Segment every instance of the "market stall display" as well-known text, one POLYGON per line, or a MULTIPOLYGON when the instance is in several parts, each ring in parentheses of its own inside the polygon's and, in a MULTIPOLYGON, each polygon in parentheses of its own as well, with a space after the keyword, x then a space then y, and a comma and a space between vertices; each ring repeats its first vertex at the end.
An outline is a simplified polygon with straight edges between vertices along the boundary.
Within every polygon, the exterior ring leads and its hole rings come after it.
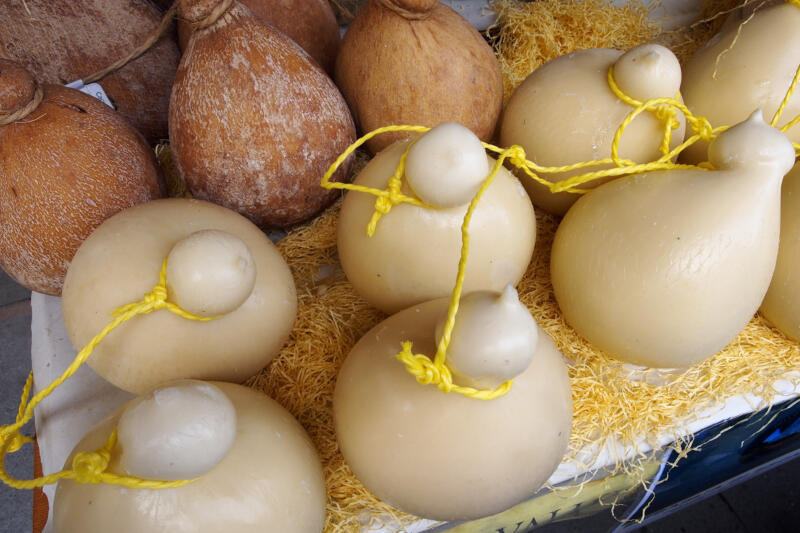
MULTIPOLYGON (((642 160, 628 160, 612 148, 611 162, 592 155, 571 163, 582 173, 552 182, 546 177, 568 169, 537 165, 523 147, 482 143, 462 125, 389 124, 335 148, 318 192, 331 198, 346 188, 345 201, 273 238, 296 286, 297 318, 275 341, 278 353, 266 367, 223 378, 239 380, 275 399, 296 417, 320 455, 326 488, 324 531, 502 528, 513 523, 527 531, 557 515, 542 511, 563 495, 563 507, 599 508, 598 502, 623 503, 652 476, 659 480, 672 467, 661 447, 673 450, 678 461, 694 450, 693 433, 715 422, 800 394, 800 346, 755 315, 757 291, 765 292, 777 254, 779 181, 797 156, 787 140, 765 120, 791 131, 793 83, 783 87, 783 106, 759 123, 757 114, 744 125, 715 123, 684 105, 678 94, 630 96, 640 79, 621 70, 604 81, 629 111, 610 127, 620 145, 634 119, 650 113, 662 137, 651 138, 658 151, 642 160), (723 312, 702 315, 706 321, 739 312, 739 325, 727 329, 715 353, 687 368, 662 371, 626 364, 581 336, 586 332, 570 326, 557 270, 572 263, 579 282, 595 279, 603 270, 594 259, 615 253, 623 276, 608 299, 646 294, 651 284, 634 285, 639 247, 614 252, 613 239, 654 244, 649 250, 671 249, 678 240, 639 239, 652 225, 631 223, 596 237, 601 250, 574 261, 561 262, 559 217, 533 210, 524 189, 506 167, 556 193, 582 196, 566 214, 564 225, 609 190, 621 197, 613 209, 598 209, 596 218, 585 217, 579 237, 605 227, 616 216, 644 205, 641 217, 655 219, 657 228, 700 219, 710 223, 682 228, 680 238, 716 231, 721 220, 739 231, 717 255, 739 246, 739 262, 758 272, 724 294, 723 312), (479 253, 481 241, 516 239, 528 257, 520 261, 519 276, 476 291, 468 285, 470 269, 498 262, 479 253), (381 302, 448 268, 438 294, 407 303, 381 302), (675 164, 674 157, 688 146, 711 140, 712 156, 702 167, 675 164), (397 278, 370 297, 360 287, 395 272, 417 268, 417 277, 397 278), (478 223, 493 194, 505 181, 509 194, 489 211, 499 218, 492 228, 478 223), (483 484, 505 475, 516 480, 501 489, 467 490, 477 474, 483 484), (548 386, 554 391, 520 409, 499 409, 548 386), (381 240, 390 244, 371 255, 345 252, 347 239, 368 248, 381 240), (378 138, 390 145, 370 162, 361 147, 378 138), (353 185, 335 173, 351 164, 364 168, 353 185), (532 405, 544 409, 540 431, 525 423, 532 405), (530 467, 514 470, 504 461, 518 452, 530 467), (683 144, 671 136, 684 117, 688 134, 683 144), (501 225, 517 201, 524 216, 501 225), (446 226, 451 236, 429 245, 439 226, 446 226), (656 185, 669 194, 632 194, 656 185), (470 519, 464 524, 437 524, 436 519, 470 519), (509 519, 531 512, 523 527, 509 519), (589 191, 599 180, 627 175, 589 191), (671 216, 660 214, 659 201, 670 205, 671 216), (374 172, 374 183, 357 181, 374 172), (544 490, 526 501, 544 481, 544 490), (361 274, 353 266, 376 269, 361 274), (492 434, 512 435, 492 442, 492 434)), ((0 454, 12 453, 29 440, 19 432, 36 407, 46 474, 62 468, 68 449, 92 455, 92 449, 75 448, 98 404, 106 414, 124 399, 75 366, 112 347, 115 336, 140 327, 137 339, 170 335, 157 321, 188 329, 174 343, 210 345, 250 300, 253 269, 237 238, 255 258, 250 242, 233 231, 197 224, 157 250, 147 268, 136 268, 136 252, 121 252, 110 233, 107 247, 142 285, 96 313, 101 335, 74 344, 81 349, 69 369, 75 350, 59 341, 60 300, 34 294, 36 393, 30 403, 24 394, 17 422, 0 428, 0 454), (88 404, 72 389, 92 382, 88 404), (76 400, 64 415, 65 398, 76 400)), ((252 24, 239 4, 228 0, 185 1, 183 17, 196 8, 194 43, 252 24)), ((544 0, 519 7, 520 11, 594 12, 600 28, 623 27, 644 13, 593 1, 557 3, 544 0)), ((257 135, 231 142, 224 127, 210 138, 224 148, 211 159, 226 161, 236 150, 257 145, 257 135)), ((167 213, 133 223, 142 233, 124 240, 142 243, 170 226, 167 213)), ((222 85, 217 94, 246 96, 223 102, 233 110, 263 103, 265 96, 222 85)), ((317 157, 280 138, 273 143, 286 162, 317 157)), ((424 28, 423 2, 398 10, 417 14, 403 28, 424 28)), ((215 72, 238 72, 246 55, 231 55, 215 72)), ((0 478, 15 487, 40 485, 53 478, 13 481, 0 468, 0 478)), ((146 492, 150 498, 177 488, 167 478, 146 492)), ((632 64, 667 57, 652 46, 632 64)), ((647 313, 641 309, 616 331, 625 332, 647 313)), ((228 342, 250 343, 261 331, 251 330, 228 342)), ((719 271, 697 293, 729 278, 719 271)), ((679 342, 695 323, 667 335, 679 342)), ((180 172, 180 141, 173 140, 172 150, 180 172)), ((157 358, 161 348, 153 344, 140 351, 157 358)), ((111 260, 100 255, 92 262, 100 271, 111 260)), ((168 378, 156 364, 145 363, 157 371, 154 383, 168 378)), ((609 38, 592 46, 605 49, 616 39, 609 38)), ((257 74, 237 85, 259 84, 257 74)), ((438 105, 457 100, 451 90, 438 105)), ((115 469, 120 456, 112 454, 108 465, 115 469)), ((209 445, 209 462, 221 451, 209 445)), ((572 33, 592 33, 585 27, 572 27, 572 33)), ((712 323, 703 333, 720 336, 712 323)), ((624 43, 619 54, 641 42, 624 43)), ((260 41, 249 29, 240 35, 260 41)), ((591 301, 593 285, 581 295, 591 301)), ((268 62, 285 56, 267 53, 268 62)), ((318 132, 302 125, 309 137, 318 132)))

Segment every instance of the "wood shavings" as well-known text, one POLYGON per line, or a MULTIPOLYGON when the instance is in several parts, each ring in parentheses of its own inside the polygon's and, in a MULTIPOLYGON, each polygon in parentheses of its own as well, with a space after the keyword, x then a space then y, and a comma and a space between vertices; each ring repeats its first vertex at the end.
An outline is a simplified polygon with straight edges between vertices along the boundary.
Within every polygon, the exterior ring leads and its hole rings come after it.
POLYGON ((541 0, 534 2, 521 2, 517 0, 496 0, 491 7, 497 14, 497 22, 486 31, 490 36, 503 72, 505 97, 506 102, 514 89, 537 67, 554 58, 578 50, 590 48, 613 48, 625 50, 654 39, 660 30, 659 24, 648 18, 649 11, 640 2, 632 1, 621 8, 611 5, 605 0, 541 0))
POLYGON ((168 142, 161 142, 154 149, 158 162, 163 174, 168 196, 176 198, 191 198, 191 194, 176 168, 168 142))
POLYGON ((573 51, 591 48, 610 48, 626 50, 647 42, 657 42, 670 48, 682 64, 701 46, 720 30, 729 14, 746 18, 753 11, 770 4, 765 0, 704 0, 701 11, 702 19, 687 27, 662 33, 659 21, 649 18, 650 10, 658 4, 632 1, 622 6, 611 5, 605 0, 540 0, 533 2, 522 2, 518 0, 496 0, 491 4, 498 17, 496 23, 487 30, 500 64, 504 80, 504 97, 506 102, 515 88, 535 69, 550 60, 573 51))

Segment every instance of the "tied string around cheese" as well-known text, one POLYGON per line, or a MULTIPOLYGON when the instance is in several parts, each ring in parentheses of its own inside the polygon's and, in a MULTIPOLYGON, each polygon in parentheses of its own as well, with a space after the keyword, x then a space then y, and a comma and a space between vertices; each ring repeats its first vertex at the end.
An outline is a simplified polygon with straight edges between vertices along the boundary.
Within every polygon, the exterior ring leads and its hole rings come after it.
POLYGON ((388 126, 376 129, 364 135, 348 147, 332 164, 326 172, 321 181, 321 186, 327 189, 338 189, 362 192, 376 196, 375 210, 366 228, 367 236, 372 236, 382 215, 388 214, 394 205, 405 203, 431 209, 436 208, 426 204, 417 198, 406 195, 401 192, 402 178, 405 172, 405 165, 408 149, 402 154, 400 162, 395 172, 390 178, 385 190, 349 183, 334 182, 330 181, 333 175, 339 168, 358 148, 377 135, 390 132, 401 131, 420 133, 425 133, 431 129, 427 127, 404 125, 402 126, 388 126))
POLYGON ((469 204, 461 226, 462 244, 455 286, 453 290, 441 338, 437 346, 437 351, 432 361, 426 354, 413 354, 411 341, 402 342, 400 351, 395 357, 405 365, 407 371, 413 375, 419 383, 424 385, 433 384, 444 393, 455 392, 474 399, 491 400, 505 395, 511 390, 513 379, 504 382, 494 389, 478 389, 455 384, 450 370, 446 363, 447 348, 450 342, 460 302, 461 294, 465 277, 470 238, 468 228, 474 212, 481 198, 503 166, 504 161, 508 159, 515 165, 525 160, 524 152, 518 145, 501 152, 489 174, 469 204))
MULTIPOLYGON (((484 192, 491 184, 506 159, 525 157, 521 148, 515 147, 501 152, 489 174, 470 203, 461 226, 462 240, 461 253, 455 287, 452 294, 442 337, 439 342, 436 355, 432 361, 426 354, 413 354, 411 342, 403 342, 401 346, 402 350, 396 356, 416 378, 423 385, 434 384, 445 393, 456 392, 472 398, 490 400, 504 395, 510 390, 513 380, 508 380, 493 390, 479 389, 461 386, 453 383, 452 373, 446 364, 446 354, 459 305, 462 288, 465 276, 470 237, 468 229, 471 218, 484 192)), ((322 178, 321 185, 328 189, 342 189, 367 193, 377 196, 374 213, 367 226, 367 236, 373 235, 380 217, 389 213, 393 206, 402 203, 408 203, 422 208, 437 209, 413 197, 403 194, 401 190, 408 150, 415 140, 410 141, 401 157, 399 165, 389 180, 385 190, 353 184, 329 181, 342 163, 360 146, 377 135, 388 132, 403 131, 422 133, 429 131, 427 126, 388 126, 374 130, 359 139, 345 150, 330 167, 322 178)))
MULTIPOLYGON (((600 164, 609 164, 612 159, 579 163, 564 167, 542 167, 528 160, 522 147, 515 145, 505 149, 486 143, 482 143, 485 149, 499 154, 491 170, 470 202, 461 225, 462 244, 455 285, 452 292, 442 336, 437 346, 437 351, 433 359, 424 354, 413 354, 412 343, 408 341, 401 343, 401 351, 395 356, 417 380, 422 385, 432 384, 445 393, 454 392, 476 399, 491 400, 503 396, 511 390, 513 379, 504 382, 494 389, 476 389, 455 384, 450 370, 446 363, 447 350, 455 323, 465 276, 470 239, 469 225, 474 212, 482 196, 491 184, 506 160, 525 171, 529 176, 554 190, 566 182, 573 182, 578 178, 587 181, 608 175, 615 175, 618 169, 611 169, 589 173, 561 182, 552 183, 539 177, 535 172, 560 172, 600 164)), ((389 213, 393 206, 404 203, 430 209, 438 209, 401 192, 406 160, 409 150, 415 141, 409 142, 394 173, 389 179, 385 190, 353 184, 329 181, 344 161, 359 147, 372 138, 382 133, 402 131, 420 133, 428 132, 430 128, 422 126, 399 125, 380 128, 368 133, 347 148, 330 167, 322 178, 321 186, 328 189, 341 189, 377 195, 374 212, 367 226, 366 232, 369 237, 373 235, 381 216, 389 213)), ((656 168, 675 168, 672 163, 656 165, 656 168)), ((630 166, 626 166, 623 173, 631 173, 630 166)), ((561 190, 573 189, 568 186, 561 190)), ((689 165, 679 165, 683 168, 689 165)))
MULTIPOLYGON (((680 102, 680 93, 673 99, 667 99, 663 102, 659 102, 659 99, 650 100, 651 105, 647 108, 642 107, 642 110, 650 110, 654 112, 657 118, 664 122, 664 132, 659 149, 664 156, 669 155, 672 138, 672 130, 676 129, 681 125, 677 119, 678 109, 672 102, 680 102)), ((609 68, 607 76, 607 83, 614 94, 623 102, 635 108, 641 108, 642 102, 631 97, 623 92, 617 85, 613 75, 613 63, 609 68)), ((618 155, 618 146, 619 142, 615 136, 616 143, 612 144, 612 158, 617 166, 624 164, 618 155)), ((630 123, 637 115, 629 115, 626 118, 630 123)), ((624 131, 624 128, 619 128, 617 132, 624 131)))
MULTIPOLYGON (((456 392, 475 399, 490 400, 503 396, 512 388, 513 378, 493 389, 476 389, 455 384, 446 360, 447 349, 456 320, 466 269, 470 237, 468 229, 471 218, 483 194, 490 185, 506 160, 552 192, 588 193, 577 186, 605 177, 613 177, 669 169, 713 169, 709 162, 693 165, 673 163, 673 159, 689 146, 700 140, 711 141, 728 126, 713 128, 706 118, 694 115, 679 99, 680 95, 675 98, 655 98, 642 103, 623 93, 614 80, 613 67, 608 70, 608 86, 621 100, 634 108, 615 131, 610 158, 587 161, 559 167, 545 167, 528 160, 522 147, 514 145, 506 149, 482 142, 485 149, 498 154, 494 166, 469 204, 461 226, 462 244, 455 285, 451 295, 446 322, 434 357, 413 353, 412 343, 408 341, 401 343, 401 351, 395 356, 422 385, 432 384, 445 393, 456 392), (664 123, 664 131, 660 145, 661 157, 654 162, 638 163, 619 157, 619 145, 626 129, 636 117, 645 112, 651 112, 664 123), (674 148, 670 150, 672 131, 678 126, 677 113, 682 112, 694 134, 674 148), (583 173, 560 181, 550 182, 539 174, 554 174, 602 165, 613 167, 583 173)), ((383 133, 398 132, 426 133, 430 128, 422 126, 398 125, 379 128, 368 133, 347 148, 328 169, 321 181, 321 186, 328 189, 339 189, 361 192, 377 196, 373 214, 366 228, 367 236, 373 236, 381 217, 389 213, 395 205, 405 203, 428 209, 437 209, 412 196, 402 193, 402 185, 407 155, 415 140, 409 142, 394 173, 389 179, 385 189, 331 181, 333 175, 345 160, 370 139, 383 133)), ((770 123, 775 126, 800 80, 800 65, 792 83, 770 123)), ((800 122, 799 116, 779 129, 784 132, 800 122)))
POLYGON ((33 418, 35 407, 78 370, 81 365, 86 362, 98 344, 115 329, 125 322, 137 316, 164 309, 185 319, 197 321, 209 321, 220 317, 203 317, 189 313, 167 299, 166 274, 167 260, 162 263, 158 284, 138 302, 121 306, 112 312, 113 320, 102 329, 78 354, 63 374, 38 393, 30 397, 33 381, 33 373, 29 374, 21 397, 19 409, 14 424, 0 426, 0 481, 13 488, 20 489, 31 489, 58 482, 62 479, 72 479, 80 483, 106 483, 141 489, 159 489, 180 487, 196 480, 164 481, 117 475, 106 471, 117 439, 117 429, 113 431, 102 448, 92 452, 81 452, 75 455, 70 469, 30 480, 15 479, 8 474, 5 467, 5 458, 8 454, 16 452, 25 444, 34 440, 30 437, 22 435, 19 430, 33 418))
POLYGON ((38 82, 34 82, 35 88, 31 99, 25 104, 18 109, 7 112, 0 110, 0 126, 8 125, 23 119, 25 118, 38 108, 43 99, 43 92, 41 87, 38 82))

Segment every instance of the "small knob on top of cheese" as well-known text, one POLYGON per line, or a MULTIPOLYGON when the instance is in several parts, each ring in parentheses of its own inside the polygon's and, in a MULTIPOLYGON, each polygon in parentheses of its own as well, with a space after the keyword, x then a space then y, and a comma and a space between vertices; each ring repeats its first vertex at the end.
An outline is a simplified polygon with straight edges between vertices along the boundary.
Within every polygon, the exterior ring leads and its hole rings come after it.
POLYGON ((775 169, 774 177, 780 180, 794 166, 795 156, 794 148, 788 137, 777 129, 770 126, 764 122, 762 112, 759 108, 751 114, 748 119, 728 129, 711 143, 708 151, 709 161, 718 169, 750 168, 757 167, 771 167, 775 169))
POLYGON ((191 380, 183 380, 153 390, 150 394, 141 397, 129 404, 122 413, 118 426, 118 443, 121 448, 120 465, 129 475, 147 479, 170 480, 184 480, 198 477, 210 471, 225 457, 232 446, 237 433, 237 420, 236 411, 230 399, 217 387, 209 383, 191 380))
POLYGON ((469 203, 474 196, 489 173, 489 162, 484 148, 479 138, 470 130, 459 124, 450 122, 440 124, 426 133, 410 147, 406 161, 406 178, 411 188, 422 201, 429 205, 437 207, 453 207, 469 203))
POLYGON ((169 254, 167 262, 167 286, 171 299, 186 311, 197 315, 209 317, 228 313, 236 309, 245 302, 252 292, 255 285, 256 271, 255 264, 248 248, 242 240, 227 232, 216 230, 203 230, 194 233, 176 243, 169 254))
POLYGON ((629 96, 638 100, 643 101, 661 97, 674 97, 678 93, 682 77, 681 68, 676 56, 668 49, 658 44, 645 44, 631 49, 620 57, 614 65, 614 78, 621 90, 629 96))
MULTIPOLYGON (((519 301, 517 292, 510 283, 500 294, 487 291, 474 292, 462 297, 447 352, 447 364, 454 376, 457 384, 482 389, 492 389, 524 372, 530 364, 538 342, 538 328, 528 309, 519 301)), ((436 332, 437 341, 441 338, 447 317, 446 313, 438 322, 436 332)))

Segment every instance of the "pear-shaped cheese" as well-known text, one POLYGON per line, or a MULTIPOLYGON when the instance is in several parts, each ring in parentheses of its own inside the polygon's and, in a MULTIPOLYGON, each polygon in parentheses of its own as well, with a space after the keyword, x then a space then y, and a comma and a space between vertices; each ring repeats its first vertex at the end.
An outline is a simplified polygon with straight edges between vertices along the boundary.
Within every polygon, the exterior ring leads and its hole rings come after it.
MULTIPOLYGON (((681 81, 681 69, 674 54, 662 46, 649 44, 637 47, 625 53, 609 49, 581 50, 555 59, 538 68, 516 89, 503 113, 500 131, 500 144, 505 147, 516 143, 524 148, 528 159, 542 166, 559 166, 611 157, 611 148, 615 133, 625 118, 634 108, 617 97, 609 87, 607 80, 608 69, 613 65, 615 82, 625 94, 640 101, 661 97, 675 98, 681 81)), ((638 116, 626 130, 620 145, 619 156, 642 163, 658 159, 662 154, 659 149, 666 124, 652 113, 647 112, 638 116)), ((519 173, 521 179, 536 206, 562 216, 580 195, 571 192, 553 193, 544 186, 519 173)), ((683 142, 686 119, 678 113, 679 127, 672 131, 671 148, 683 142)), ((569 172, 542 175, 546 180, 559 181, 591 169, 579 169, 569 172)), ((580 188, 591 188, 608 179, 586 183, 580 188)))
MULTIPOLYGON (((193 24, 203 26, 194 31, 179 65, 170 101, 169 119, 170 139, 176 165, 193 196, 222 205, 245 215, 260 227, 283 227, 306 220, 333 202, 339 193, 322 189, 320 180, 329 166, 355 139, 355 130, 347 105, 333 82, 305 51, 278 30, 258 20, 249 9, 234 1, 221 15, 226 0, 179 0, 179 16, 193 24)), ((348 161, 335 175, 334 180, 348 179, 350 166, 348 161)))
POLYGON ((581 335, 597 347, 627 362, 652 367, 686 367, 714 354, 726 346, 752 317, 766 292, 775 264, 778 248, 781 181, 794 162, 794 149, 785 135, 763 123, 759 111, 748 120, 726 131, 709 147, 710 160, 719 171, 671 170, 625 177, 599 187, 583 196, 565 216, 556 234, 551 257, 552 281, 557 301, 568 323, 581 335))
MULTIPOLYGON (((503 83, 499 64, 490 46, 463 16, 438 0, 367 0, 347 29, 335 64, 335 78, 363 133, 391 124, 409 124, 433 127, 443 122, 453 121, 463 124, 484 141, 491 140, 502 105, 503 83)), ((394 132, 368 140, 366 146, 373 153, 378 153, 398 140, 411 136, 406 132, 394 132)))
MULTIPOLYGON (((414 190, 419 189, 419 196, 440 207, 428 208, 405 203, 394 206, 389 213, 381 217, 372 236, 367 236, 365 229, 375 209, 375 196, 355 191, 348 193, 343 202, 338 227, 338 250, 343 270, 358 293, 373 306, 388 312, 394 312, 413 304, 447 295, 454 289, 461 250, 461 227, 469 202, 483 180, 474 181, 461 174, 442 172, 417 172, 417 168, 425 168, 424 162, 417 164, 416 156, 429 158, 428 169, 437 169, 442 162, 430 158, 457 161, 464 157, 465 144, 459 145, 455 154, 447 150, 434 158, 424 146, 431 140, 438 146, 437 135, 420 137, 409 152, 403 194, 416 197, 414 190), (446 180, 446 185, 431 184, 429 180, 446 180)), ((536 236, 535 214, 527 194, 514 175, 502 167, 480 201, 469 224, 470 244, 464 291, 487 290, 500 291, 508 284, 518 284, 530 261, 536 236)), ((354 180, 356 184, 384 190, 409 144, 402 140, 377 155, 354 180)), ((478 143, 478 156, 488 161, 483 168, 488 169, 495 165, 478 143)), ((440 167, 458 166, 450 162, 440 167)), ((467 161, 478 161, 473 155, 467 161)))
MULTIPOLYGON (((0 266, 14 279, 31 290, 58 296, 61 292, 66 272, 78 247, 104 220, 125 208, 163 196, 163 181, 154 154, 142 136, 122 116, 100 101, 79 91, 57 85, 46 84, 38 88, 41 103, 26 116, 0 127, 0 266)), ((16 63, 0 59, 0 117, 17 112, 17 116, 35 105, 37 86, 29 73, 16 63)))
POLYGON ((263 394, 239 385, 183 381, 161 387, 146 397, 135 398, 118 413, 95 426, 77 445, 65 467, 70 468, 75 452, 99 450, 117 424, 120 436, 111 456, 108 471, 120 475, 143 476, 130 470, 130 455, 137 457, 135 463, 153 463, 138 467, 153 471, 160 480, 182 479, 170 474, 176 467, 164 453, 174 454, 174 463, 204 466, 190 476, 196 480, 178 488, 143 490, 108 484, 81 484, 71 480, 60 480, 56 493, 53 516, 56 533, 170 533, 181 531, 200 533, 254 533, 258 532, 319 533, 324 525, 326 494, 321 464, 313 445, 301 426, 283 407, 263 394), (129 430, 141 433, 122 440, 129 430), (215 463, 208 469, 209 459, 213 454, 215 463), (232 415, 236 421, 217 418, 232 415), (161 433, 153 431, 153 427, 163 428, 161 433))
MULTIPOLYGON (((788 90, 800 62, 800 6, 784 3, 776 6, 759 10, 745 23, 726 25, 726 29, 716 35, 689 60, 685 66, 681 91, 687 105, 693 113, 707 118, 713 127, 728 126, 742 121, 756 108, 762 109, 766 121, 770 121, 788 90)), ((776 126, 781 126, 800 114, 800 95, 794 93, 776 126)), ((681 159, 691 163, 706 159, 706 142, 698 142, 683 153, 681 159)), ((796 126, 786 132, 792 141, 800 143, 800 127, 796 126)))
POLYGON ((199 200, 165 199, 128 209, 109 219, 86 240, 76 254, 65 280, 62 307, 67 333, 76 349, 82 348, 111 321, 111 312, 120 306, 140 301, 157 284, 163 263, 168 257, 166 282, 169 300, 185 307, 187 311, 204 316, 222 316, 206 322, 190 320, 162 310, 128 320, 110 333, 94 350, 88 361, 89 366, 105 379, 125 390, 142 393, 165 381, 184 378, 211 379, 240 382, 255 374, 275 357, 288 336, 295 319, 297 302, 293 279, 286 263, 268 237, 245 218, 227 209, 199 200))
MULTIPOLYGON (((355 475, 377 497, 406 512, 437 520, 461 520, 477 518, 501 511, 529 497, 548 479, 565 454, 571 427, 572 411, 571 391, 565 363, 547 334, 536 326, 538 336, 531 362, 514 380, 511 390, 504 396, 488 401, 470 398, 454 392, 447 394, 430 385, 421 385, 395 357, 402 341, 412 341, 414 353, 435 354, 434 330, 437 322, 447 311, 449 299, 439 299, 409 308, 390 317, 365 334, 348 355, 338 377, 334 394, 334 416, 338 441, 345 459, 355 475)), ((498 355, 491 351, 473 354, 486 359, 498 355)), ((520 333, 529 338, 528 324, 523 324, 520 333)))
POLYGON ((792 171, 784 178, 781 208, 781 230, 778 257, 771 284, 761 307, 761 313, 782 332, 793 340, 800 342, 800 164, 796 164, 792 171))

